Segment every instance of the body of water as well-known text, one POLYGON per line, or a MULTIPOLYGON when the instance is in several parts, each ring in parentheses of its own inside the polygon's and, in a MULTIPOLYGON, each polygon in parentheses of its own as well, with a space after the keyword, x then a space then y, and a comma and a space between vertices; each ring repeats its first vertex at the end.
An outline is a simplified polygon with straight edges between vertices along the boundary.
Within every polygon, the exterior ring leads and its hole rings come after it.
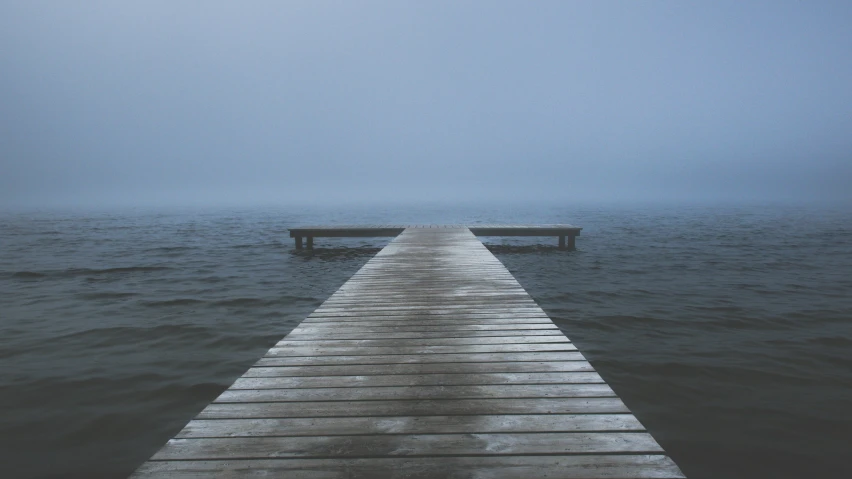
POLYGON ((129 211, 121 213, 0 213, 0 478, 117 478, 126 477, 385 245, 388 239, 317 239, 317 250, 295 252, 286 228, 311 223, 571 223, 585 228, 574 252, 558 251, 555 238, 485 238, 489 247, 586 356, 690 478, 747 478, 852 477, 852 301, 852 209, 823 207, 733 206, 531 206, 510 208, 462 207, 201 210, 195 211, 129 211))

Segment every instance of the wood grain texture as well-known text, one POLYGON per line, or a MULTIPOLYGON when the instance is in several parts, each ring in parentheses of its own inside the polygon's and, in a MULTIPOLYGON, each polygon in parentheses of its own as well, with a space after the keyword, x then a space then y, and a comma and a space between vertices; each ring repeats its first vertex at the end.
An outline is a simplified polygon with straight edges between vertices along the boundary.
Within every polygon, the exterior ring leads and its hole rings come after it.
MULTIPOLYGON (((591 365, 469 229, 455 226, 345 225, 337 228, 291 229, 291 235, 308 238, 354 232, 399 234, 335 293, 190 422, 133 475, 137 478, 165 477, 412 478, 665 478, 685 477, 591 365)), ((563 225, 540 227, 480 225, 476 231, 483 233, 579 235, 563 225)))
POLYGON ((161 460, 261 459, 270 458, 297 458, 403 456, 462 456, 486 453, 496 455, 549 454, 592 454, 623 453, 652 454, 664 452, 648 433, 609 431, 604 433, 522 433, 498 434, 383 434, 350 436, 346 435, 283 437, 243 437, 174 439, 169 442, 169 447, 161 449, 152 459, 161 460))
POLYGON ((631 478, 656 479, 684 477, 678 468, 666 455, 556 455, 552 456, 491 456, 459 457, 388 457, 347 459, 343 458, 278 460, 262 459, 243 461, 151 461, 144 464, 137 473, 137 477, 164 477, 177 479, 214 477, 228 479, 267 477, 294 479, 433 479, 440 478, 463 479, 530 479, 535 478, 562 479, 631 478))
POLYGON ((525 361, 438 363, 365 364, 302 366, 284 366, 270 367, 256 366, 249 369, 242 377, 246 378, 259 377, 317 377, 330 379, 335 376, 390 376, 405 375, 454 374, 473 375, 493 373, 531 373, 554 372, 591 372, 595 371, 587 361, 525 361))
POLYGON ((628 413, 629 411, 620 399, 613 397, 601 398, 509 398, 463 399, 399 400, 279 402, 212 403, 199 413, 198 419, 210 419, 316 417, 361 417, 454 415, 533 414, 589 414, 628 413))
POLYGON ((254 365, 259 366, 313 365, 390 364, 422 364, 427 363, 440 364, 516 361, 540 361, 544 360, 567 361, 576 360, 585 361, 583 355, 576 351, 548 351, 526 352, 511 351, 496 353, 458 353, 415 355, 404 354, 382 355, 309 356, 283 357, 264 356, 254 365))
POLYGON ((429 386, 484 385, 516 385, 604 383, 602 379, 596 372, 544 372, 522 373, 466 373, 444 374, 440 373, 428 374, 395 374, 361 375, 307 377, 277 377, 249 376, 245 375, 237 380, 229 389, 278 389, 301 388, 329 388, 352 387, 429 386))
POLYGON ((524 432, 528 433, 543 432, 569 432, 644 431, 643 426, 630 414, 592 414, 572 415, 568 414, 530 415, 513 415, 428 416, 370 417, 294 418, 272 419, 192 420, 175 438, 222 437, 247 437, 270 436, 284 437, 303 436, 400 434, 463 434, 524 432))

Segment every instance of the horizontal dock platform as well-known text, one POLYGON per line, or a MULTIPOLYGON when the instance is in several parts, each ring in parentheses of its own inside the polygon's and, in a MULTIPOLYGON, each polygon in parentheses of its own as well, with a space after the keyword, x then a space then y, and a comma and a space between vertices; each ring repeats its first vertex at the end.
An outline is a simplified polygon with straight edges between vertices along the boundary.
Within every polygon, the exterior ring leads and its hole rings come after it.
POLYGON ((467 228, 408 228, 394 239, 330 297, 136 471, 132 478, 242 478, 255 477, 379 479, 426 478, 554 479, 585 478, 684 478, 678 467, 571 342, 501 264, 467 228))
POLYGON ((303 249, 303 238, 307 239, 307 249, 313 249, 313 238, 324 237, 396 237, 406 229, 466 229, 477 236, 514 236, 537 237, 559 237, 559 248, 575 249, 575 237, 580 235, 582 228, 567 224, 537 225, 478 224, 474 225, 331 225, 307 226, 289 229, 289 236, 295 239, 295 249, 303 249))

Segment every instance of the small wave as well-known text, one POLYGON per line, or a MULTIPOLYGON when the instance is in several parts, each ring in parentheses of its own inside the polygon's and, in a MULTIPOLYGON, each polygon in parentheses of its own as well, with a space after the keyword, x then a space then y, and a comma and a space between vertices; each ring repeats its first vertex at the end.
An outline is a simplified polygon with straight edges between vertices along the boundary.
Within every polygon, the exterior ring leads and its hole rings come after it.
POLYGON ((219 283, 227 281, 229 278, 221 276, 206 276, 202 277, 198 277, 195 281, 202 283, 219 283))
POLYGON ((99 269, 85 269, 79 271, 85 271, 85 274, 102 274, 121 273, 144 272, 171 270, 173 268, 162 266, 132 266, 130 267, 122 267, 99 269))
POLYGON ((146 251, 153 252, 170 252, 190 250, 195 248, 188 246, 162 246, 164 247, 151 248, 146 251))
POLYGON ((18 272, 12 273, 12 277, 16 278, 27 279, 33 279, 46 277, 47 275, 42 273, 27 271, 22 271, 18 272))
MULTIPOLYGON (((127 352, 124 346, 130 342, 137 343, 148 341, 158 342, 166 340, 175 341, 182 341, 187 338, 192 338, 199 341, 212 339, 218 334, 215 330, 202 326, 190 324, 169 324, 150 327, 118 326, 95 328, 61 334, 50 338, 51 348, 56 351, 63 351, 62 356, 68 360, 86 355, 90 355, 99 348, 113 348, 127 352)), ((6 358, 29 354, 41 347, 43 341, 25 342, 18 343, 17 347, 0 349, 0 358, 6 358)))
POLYGON ((164 247, 151 248, 145 251, 151 256, 163 258, 165 257, 172 258, 181 257, 192 254, 197 248, 188 246, 168 246, 164 247))
POLYGON ((130 292, 98 292, 94 293, 79 294, 79 297, 85 299, 120 299, 132 297, 138 295, 138 293, 130 292))
POLYGON ((701 311, 723 313, 736 313, 743 312, 744 308, 740 306, 734 305, 728 306, 713 305, 709 306, 692 306, 688 308, 701 311))
POLYGON ((622 295, 616 292, 608 291, 595 290, 591 290, 584 293, 588 295, 594 297, 618 298, 622 295))
POLYGON ((169 307, 176 306, 197 305, 206 303, 207 301, 190 298, 179 298, 175 299, 158 301, 145 301, 141 303, 145 306, 152 307, 169 307))
POLYGON ((165 338, 179 340, 183 338, 209 339, 215 336, 215 332, 206 327, 190 324, 170 324, 151 327, 141 327, 119 326, 89 329, 84 331, 75 332, 56 337, 52 340, 57 343, 75 343, 84 344, 89 348, 108 346, 113 346, 129 340, 137 341, 157 341, 165 338))
POLYGON ((142 273, 173 270, 173 268, 165 266, 129 266, 125 267, 103 268, 71 268, 63 270, 54 270, 38 272, 28 271, 21 271, 13 273, 11 277, 23 279, 46 278, 66 278, 82 276, 100 276, 116 274, 142 273))
POLYGON ((542 244, 530 245, 517 245, 495 244, 485 244, 485 246, 492 254, 526 254, 549 253, 557 252, 564 253, 567 251, 559 249, 556 245, 546 245, 542 244))
POLYGON ((267 300, 256 298, 236 298, 230 299, 217 301, 213 303, 216 306, 265 306, 270 305, 275 303, 277 301, 271 300, 267 300))
POLYGON ((290 247, 289 242, 286 245, 280 242, 276 242, 272 242, 252 243, 248 243, 231 245, 230 248, 235 249, 265 248, 273 248, 290 247))
POLYGON ((290 249, 290 254, 305 260, 312 260, 343 261, 353 259, 373 256, 379 252, 381 248, 366 246, 348 248, 344 247, 327 248, 321 247, 311 250, 302 250, 290 249))
POLYGON ((812 338, 808 340, 808 343, 814 344, 819 346, 823 346, 843 348, 847 348, 852 347, 852 339, 846 337, 838 336, 831 337, 822 337, 812 338))

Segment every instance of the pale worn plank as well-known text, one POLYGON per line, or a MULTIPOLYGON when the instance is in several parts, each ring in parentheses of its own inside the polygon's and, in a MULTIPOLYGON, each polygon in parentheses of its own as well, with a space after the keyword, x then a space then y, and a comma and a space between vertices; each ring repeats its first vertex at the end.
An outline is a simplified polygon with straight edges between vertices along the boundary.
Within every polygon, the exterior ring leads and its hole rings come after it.
POLYGON ((222 403, 213 402, 198 414, 197 419, 264 418, 353 416, 405 416, 523 414, 591 414, 630 413, 622 401, 616 397, 600 398, 508 398, 466 399, 460 398, 437 400, 313 401, 305 402, 222 403))
POLYGON ((389 317, 402 317, 410 321, 420 320, 425 321, 432 319, 443 320, 467 317, 474 319, 486 317, 509 318, 546 318, 542 311, 530 308, 524 311, 516 311, 494 308, 489 310, 482 308, 470 308, 466 310, 451 311, 438 308, 434 309, 410 310, 385 310, 365 309, 361 311, 347 311, 335 312, 317 311, 311 314, 310 318, 357 318, 379 320, 389 317))
POLYGON ((544 324, 553 325, 552 321, 546 316, 516 317, 509 315, 471 315, 448 317, 434 317, 426 318, 421 316, 387 315, 388 316, 342 318, 336 317, 308 317, 301 324, 308 326, 351 323, 347 326, 357 326, 362 323, 366 325, 392 325, 400 323, 434 327, 457 324, 461 325, 470 324, 493 325, 518 324, 544 324))
POLYGON ((176 479, 217 477, 225 479, 238 479, 262 477, 285 477, 289 479, 426 479, 441 478, 464 479, 530 479, 534 478, 565 479, 631 478, 642 479, 667 479, 684 477, 676 465, 665 455, 559 455, 547 456, 442 457, 438 459, 426 457, 394 457, 347 459, 259 459, 248 461, 152 461, 143 465, 134 478, 167 477, 176 479))
MULTIPOLYGON (((531 329, 519 331, 506 330, 488 331, 474 331, 462 329, 452 329, 445 331, 375 331, 351 332, 341 329, 329 329, 326 334, 319 332, 308 333, 296 332, 292 333, 285 338, 287 342, 305 341, 330 341, 343 340, 350 341, 363 340, 384 341, 396 339, 414 340, 443 339, 486 338, 516 338, 520 333, 524 337, 537 336, 564 337, 559 329, 531 329), (376 336, 381 336, 382 340, 375 340, 376 336)), ((506 340, 496 342, 507 342, 506 340)))
POLYGON ((604 433, 515 433, 400 435, 322 436, 292 437, 249 437, 173 439, 151 459, 156 460, 195 460, 329 457, 421 456, 461 456, 483 454, 496 455, 545 454, 596 454, 619 453, 656 454, 664 451, 648 433, 611 431, 604 433))
POLYGON ((475 332, 492 333, 519 332, 524 331, 526 335, 532 330, 543 330, 561 332, 553 323, 535 323, 513 324, 509 323, 497 324, 458 323, 452 322, 438 325, 428 324, 422 325, 401 321, 396 324, 384 322, 363 322, 357 325, 336 322, 332 323, 321 323, 303 324, 292 331, 287 337, 291 338, 295 335, 327 335, 335 333, 342 334, 370 334, 381 333, 385 334, 407 332, 439 333, 448 332, 475 332))
POLYGON ((473 336, 467 337, 437 337, 430 335, 421 335, 417 333, 411 333, 413 337, 403 338, 373 339, 329 339, 293 340, 289 336, 275 344, 275 348, 301 347, 326 348, 340 348, 357 347, 361 348, 382 347, 391 347, 398 349, 405 347, 427 346, 431 347, 442 346, 451 346, 512 344, 571 343, 563 334, 535 335, 473 336))
POLYGON ((569 342, 549 343, 530 343, 521 344, 493 344, 442 346, 407 346, 403 347, 385 346, 318 347, 304 346, 279 347, 275 346, 268 351, 267 357, 296 356, 336 356, 359 355, 385 355, 389 354, 406 355, 426 354, 431 355, 457 353, 487 353, 545 351, 569 351, 576 350, 575 346, 569 342))
POLYGON ((324 388, 282 389, 228 389, 215 399, 214 403, 276 402, 297 401, 359 401, 392 400, 455 399, 502 398, 537 398, 541 397, 560 398, 595 397, 611 397, 616 395, 607 384, 592 384, 576 383, 568 387, 564 385, 540 384, 465 385, 382 387, 346 387, 324 388))
POLYGON ((230 389, 262 389, 309 388, 369 387, 410 386, 487 385, 575 384, 584 383, 603 383, 602 378, 595 372, 549 372, 545 373, 488 373, 442 374, 390 375, 321 376, 307 377, 250 377, 244 376, 236 380, 230 389))
POLYGON ((412 355, 408 354, 363 355, 307 356, 273 356, 267 355, 256 362, 255 366, 315 365, 380 364, 406 364, 429 363, 436 364, 519 361, 585 361, 585 357, 579 351, 551 351, 529 352, 525 350, 512 352, 459 353, 447 354, 412 355))
POLYGON ((522 314, 526 312, 540 313, 540 308, 534 304, 518 304, 508 303, 497 306, 489 302, 482 303, 454 304, 425 304, 420 306, 379 304, 353 305, 329 307, 320 307, 315 310, 316 314, 328 314, 345 312, 350 313, 366 313, 370 314, 382 311, 390 311, 407 313, 424 311, 433 314, 437 312, 458 313, 463 313, 469 310, 474 310, 481 313, 493 310, 503 313, 515 313, 522 314))
POLYGON ((430 416, 298 418, 192 420, 175 438, 229 437, 308 436, 396 434, 462 434, 501 433, 634 431, 641 432, 646 430, 632 414, 552 414, 540 415, 520 414, 516 415, 480 415, 430 416))
POLYGON ((373 364, 301 366, 253 367, 242 376, 243 378, 258 377, 362 376, 393 375, 458 374, 519 373, 560 372, 590 372, 595 371, 587 361, 554 361, 528 362, 516 361, 510 362, 431 363, 373 364))

